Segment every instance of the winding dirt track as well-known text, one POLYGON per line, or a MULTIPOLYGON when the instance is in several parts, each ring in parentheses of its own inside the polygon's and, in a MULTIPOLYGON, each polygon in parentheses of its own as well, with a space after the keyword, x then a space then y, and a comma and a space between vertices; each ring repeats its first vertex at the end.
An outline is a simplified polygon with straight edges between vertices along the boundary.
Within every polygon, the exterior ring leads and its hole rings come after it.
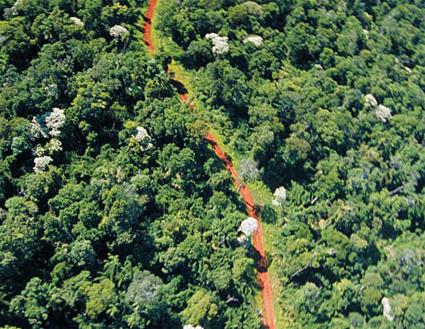
MULTIPOLYGON (((257 274, 262 293, 263 311, 263 326, 267 329, 276 329, 275 317, 274 313, 271 284, 267 270, 267 263, 263 240, 263 232, 260 218, 257 215, 253 199, 250 191, 248 187, 242 184, 236 171, 232 163, 229 158, 219 146, 215 137, 211 132, 207 132, 205 138, 211 145, 217 157, 221 160, 232 177, 236 188, 240 193, 244 201, 248 215, 256 219, 258 223, 258 229, 253 237, 253 244, 260 257, 258 264, 257 263, 258 274, 257 274)), ((158 0, 149 0, 148 8, 145 15, 144 32, 144 40, 151 54, 153 54, 155 49, 151 33, 152 31, 152 23, 158 0)), ((189 102, 188 94, 180 94, 181 101, 185 103, 189 102)), ((192 104, 188 105, 192 108, 192 104)))

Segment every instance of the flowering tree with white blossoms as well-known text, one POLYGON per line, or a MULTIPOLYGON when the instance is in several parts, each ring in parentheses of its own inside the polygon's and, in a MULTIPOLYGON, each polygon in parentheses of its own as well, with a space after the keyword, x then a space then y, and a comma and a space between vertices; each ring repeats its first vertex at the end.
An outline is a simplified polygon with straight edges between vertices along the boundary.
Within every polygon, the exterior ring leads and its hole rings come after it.
POLYGON ((284 187, 280 187, 275 190, 274 194, 273 194, 275 198, 272 200, 272 204, 275 206, 280 206, 286 201, 287 195, 287 191, 284 187))
POLYGON ((76 17, 70 17, 70 20, 77 26, 84 27, 84 24, 80 18, 76 17))
POLYGON ((264 41, 262 37, 257 35, 252 35, 247 37, 243 40, 243 44, 250 43, 254 44, 257 47, 261 46, 263 42, 264 41))
POLYGON ((251 236, 257 231, 258 227, 258 223, 256 219, 252 217, 249 217, 243 221, 242 222, 239 227, 238 231, 242 233, 247 237, 249 237, 251 236))
POLYGON ((383 307, 383 315, 388 321, 392 322, 394 319, 395 318, 390 304, 390 300, 386 297, 383 297, 381 303, 383 307))
POLYGON ((41 173, 45 171, 47 167, 53 160, 50 156, 42 156, 40 157, 36 157, 34 160, 34 165, 33 169, 35 173, 41 173))
POLYGON ((52 112, 46 117, 46 125, 49 130, 49 134, 53 137, 57 137, 59 136, 61 132, 61 128, 64 126, 65 122, 65 117, 64 110, 57 108, 53 108, 52 112))
POLYGON ((151 143, 152 139, 145 128, 139 126, 139 127, 136 128, 137 131, 135 136, 134 137, 136 141, 140 144, 140 147, 142 151, 145 151, 153 147, 153 144, 151 143))
POLYGON ((46 155, 46 153, 51 155, 62 150, 62 143, 58 138, 61 133, 61 129, 65 123, 65 117, 64 110, 57 108, 53 108, 51 112, 44 117, 39 118, 35 117, 32 120, 30 128, 30 132, 33 139, 44 138, 42 139, 47 139, 50 135, 52 138, 46 142, 45 146, 37 145, 34 150, 35 157, 34 162, 34 172, 39 173, 44 172, 49 164, 54 160, 51 157, 46 155))
POLYGON ((109 31, 110 35, 115 38, 118 39, 124 39, 129 35, 129 31, 124 27, 120 25, 116 25, 112 27, 111 27, 109 31))
POLYGON ((249 238, 257 231, 258 227, 258 223, 256 219, 252 217, 248 217, 248 218, 241 222, 241 223, 238 229, 239 235, 237 238, 237 240, 241 245, 245 245, 249 242, 249 238))
POLYGON ((369 107, 373 107, 373 108, 377 106, 378 104, 378 102, 375 97, 371 94, 368 94, 364 96, 364 100, 366 105, 369 107))
POLYGON ((386 123, 392 116, 391 109, 383 105, 378 105, 378 107, 376 109, 375 113, 378 119, 379 118, 382 122, 386 123))
POLYGON ((209 33, 205 35, 205 38, 211 40, 213 46, 212 50, 215 55, 220 55, 225 54, 229 51, 228 38, 229 37, 222 37, 215 33, 209 33))
POLYGON ((392 117, 392 113, 391 109, 383 105, 378 103, 378 102, 374 96, 370 94, 368 94, 364 96, 364 100, 367 107, 375 109, 375 113, 376 117, 382 121, 384 123, 386 123, 392 117))

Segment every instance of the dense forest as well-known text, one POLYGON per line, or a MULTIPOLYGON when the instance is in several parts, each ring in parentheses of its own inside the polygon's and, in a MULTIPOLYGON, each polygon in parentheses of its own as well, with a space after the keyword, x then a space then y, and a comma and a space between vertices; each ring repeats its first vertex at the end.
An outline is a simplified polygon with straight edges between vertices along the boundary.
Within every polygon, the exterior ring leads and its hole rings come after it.
POLYGON ((0 328, 133 328, 260 329, 262 325, 255 263, 257 256, 243 228, 248 216, 229 175, 204 138, 208 126, 213 127, 232 154, 245 184, 260 183, 274 197, 260 204, 258 212, 275 233, 267 251, 274 282, 279 328, 425 328, 425 3, 421 0, 160 0, 154 23, 159 48, 155 56, 149 56, 143 40, 143 23, 147 0, 0 0, 0 328), (167 74, 168 63, 180 64, 195 98, 196 110, 179 100, 179 86, 167 74))
POLYGON ((271 221, 277 233, 269 259, 282 288, 277 297, 283 315, 278 328, 425 328, 425 194, 425 154, 424 150, 425 116, 425 3, 421 0, 324 0, 188 1, 163 1, 158 16, 158 28, 164 36, 163 53, 182 64, 192 76, 192 85, 198 101, 226 142, 240 158, 239 172, 246 172, 249 180, 262 180, 281 199, 263 206, 263 220, 271 221))
POLYGON ((180 101, 166 74, 164 60, 148 58, 142 36, 144 1, 0 0, 0 232, 0 326, 7 328, 181 328, 186 325, 210 328, 257 328, 261 325, 254 296, 258 290, 253 257, 248 246, 239 242, 238 228, 246 216, 229 176, 203 140, 203 127, 180 101))

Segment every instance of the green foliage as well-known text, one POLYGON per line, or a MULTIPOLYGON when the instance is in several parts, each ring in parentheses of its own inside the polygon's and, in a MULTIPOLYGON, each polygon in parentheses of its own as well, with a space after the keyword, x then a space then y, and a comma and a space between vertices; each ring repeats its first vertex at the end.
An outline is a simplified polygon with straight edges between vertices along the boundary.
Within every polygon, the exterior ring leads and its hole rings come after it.
POLYGON ((276 235, 269 258, 279 282, 278 303, 292 328, 423 328, 425 303, 424 263, 425 169, 424 136, 425 44, 424 5, 419 1, 276 1, 193 0, 161 1, 157 25, 173 53, 160 53, 157 59, 148 58, 139 37, 138 24, 145 1, 0 0, 0 245, 0 326, 28 328, 181 328, 184 324, 201 325, 205 328, 260 328, 253 300, 257 288, 252 254, 237 243, 237 229, 244 216, 228 175, 202 139, 205 132, 186 105, 182 104, 163 66, 172 56, 191 71, 199 110, 237 153, 242 177, 247 181, 262 179, 271 191, 284 185, 288 197, 279 209, 269 203, 259 209, 265 219, 273 224, 276 235), (55 107, 64 110, 65 121, 57 138, 58 151, 43 150, 53 139, 40 125, 55 107), (205 35, 212 32, 228 38, 229 52, 217 55, 205 35), (130 31, 126 39, 114 39, 109 30, 118 24, 130 31), (44 171, 34 172, 35 158, 51 157, 44 171), (262 37, 260 43, 245 42, 252 35, 262 37), (382 106, 389 108, 383 121, 382 106))
POLYGON ((260 208, 264 218, 274 223, 277 240, 272 242, 271 266, 282 287, 279 301, 283 311, 284 328, 419 328, 424 326, 421 281, 425 272, 421 269, 424 228, 424 110, 424 52, 425 42, 424 7, 421 1, 231 1, 214 2, 184 1, 168 3, 160 13, 158 26, 165 39, 169 38, 179 54, 173 59, 180 60, 194 78, 191 88, 201 105, 200 109, 236 155, 241 173, 246 176, 247 168, 254 168, 258 176, 273 191, 281 185, 288 189, 288 197, 281 209, 273 209, 269 203, 260 208), (228 37, 229 53, 211 57, 205 36, 208 32, 228 37), (250 35, 261 36, 264 41, 257 46, 243 41, 250 35), (385 105, 391 112, 384 121, 379 111, 385 105), (213 17, 220 12, 222 20, 209 20, 204 26, 204 17, 213 17), (383 298, 388 298, 391 310, 384 314, 383 298), (366 95, 372 95, 377 104, 369 105, 366 95), (255 161, 259 166, 247 166, 245 158, 255 161))
POLYGON ((218 306, 214 302, 214 298, 207 292, 198 289, 188 301, 188 305, 186 309, 182 313, 183 318, 186 320, 186 323, 202 324, 205 325, 209 323, 213 319, 217 316, 218 310, 218 306))
POLYGON ((114 294, 114 285, 112 281, 108 279, 103 279, 98 283, 96 283, 87 288, 87 295, 88 297, 86 305, 86 309, 87 315, 91 318, 96 318, 104 312, 113 312, 110 308, 113 304, 114 294))
MULTIPOLYGON (((207 328, 260 327, 254 300, 256 279, 253 260, 249 252, 237 243, 237 229, 244 215, 230 178, 202 138, 205 130, 182 103, 160 59, 149 58, 138 31, 145 0, 115 1, 22 0, 16 2, 0 1, 0 169, 0 327, 7 328, 181 328, 189 321, 201 321, 207 328), (45 121, 55 109, 66 116, 58 134, 51 135, 45 121), (110 28, 120 24, 130 32, 125 39, 117 40, 110 35, 110 28), (35 172, 35 158, 52 157, 42 171, 35 172), (229 295, 238 302, 228 303, 229 295)), ((201 41, 191 47, 201 66, 213 60, 210 45, 201 41)), ((240 73, 236 71, 228 83, 227 96, 222 100, 230 104, 237 103, 245 88, 233 94, 231 86, 240 73)), ((206 31, 222 18, 210 12, 203 27, 206 31)))

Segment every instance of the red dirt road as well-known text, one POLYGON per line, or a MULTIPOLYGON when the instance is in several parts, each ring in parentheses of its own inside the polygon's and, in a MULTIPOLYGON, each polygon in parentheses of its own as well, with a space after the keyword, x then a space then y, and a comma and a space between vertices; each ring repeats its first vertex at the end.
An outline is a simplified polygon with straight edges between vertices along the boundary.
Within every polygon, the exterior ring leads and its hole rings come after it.
POLYGON ((144 40, 149 49, 150 53, 153 53, 155 49, 154 46, 151 33, 152 31, 152 22, 157 4, 158 4, 158 0, 149 0, 148 7, 147 11, 145 15, 144 28, 144 40))
POLYGON ((267 270, 267 263, 263 240, 263 234, 261 222, 255 211, 255 205, 250 191, 248 187, 242 184, 236 171, 232 163, 222 149, 220 148, 214 135, 209 132, 204 138, 211 144, 216 155, 224 164, 226 168, 230 173, 233 179, 236 189, 239 190, 245 204, 248 215, 256 219, 258 223, 258 229, 253 237, 253 244, 260 257, 259 263, 257 265, 258 269, 258 273, 257 275, 259 280, 262 293, 263 311, 263 324, 266 329, 275 329, 275 320, 271 284, 267 270))
MULTIPOLYGON (((256 219, 258 223, 258 229, 253 237, 253 244, 260 257, 260 259, 257 265, 258 272, 257 276, 259 281, 262 293, 263 311, 263 325, 265 329, 276 329, 275 317, 274 312, 271 283, 267 271, 267 263, 263 240, 263 234, 261 221, 256 212, 254 202, 250 191, 248 187, 242 184, 236 171, 232 163, 229 158, 219 146, 215 137, 211 132, 207 132, 205 138, 211 145, 217 157, 221 160, 232 177, 236 188, 240 193, 244 201, 248 215, 256 219)), ((145 16, 144 31, 144 40, 151 54, 155 51, 151 33, 152 29, 152 20, 159 0, 149 0, 148 8, 145 16)), ((188 94, 180 94, 181 102, 188 103, 189 101, 188 94)), ((192 102, 188 105, 192 110, 192 102)))

